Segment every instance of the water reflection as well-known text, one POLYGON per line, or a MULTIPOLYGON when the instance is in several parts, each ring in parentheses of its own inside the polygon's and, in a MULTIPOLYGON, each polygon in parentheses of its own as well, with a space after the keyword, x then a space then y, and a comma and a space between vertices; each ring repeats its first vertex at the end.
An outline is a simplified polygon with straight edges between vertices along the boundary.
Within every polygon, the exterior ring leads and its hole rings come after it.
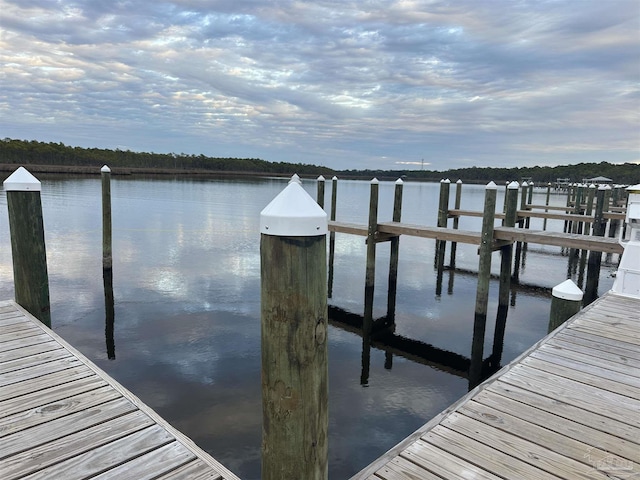
POLYGON ((103 271, 104 293, 105 309, 105 333, 107 357, 110 360, 115 360, 115 343, 114 334, 115 312, 114 304, 113 281, 113 272, 112 268, 104 268, 103 271))

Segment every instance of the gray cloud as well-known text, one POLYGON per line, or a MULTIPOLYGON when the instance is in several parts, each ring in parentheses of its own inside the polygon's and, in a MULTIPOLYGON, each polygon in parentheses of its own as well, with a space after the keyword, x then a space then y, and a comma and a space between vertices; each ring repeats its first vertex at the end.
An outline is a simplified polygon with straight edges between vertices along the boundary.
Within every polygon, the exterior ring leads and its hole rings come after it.
POLYGON ((0 0, 0 63, 0 136, 112 148, 126 144, 133 150, 258 157, 274 161, 299 161, 341 168, 396 168, 398 162, 426 160, 435 169, 475 165, 499 166, 571 163, 582 161, 639 161, 640 140, 639 118, 640 40, 637 29, 640 12, 634 0, 561 2, 463 1, 459 2, 421 1, 205 1, 200 0, 95 2, 89 1, 0 0))

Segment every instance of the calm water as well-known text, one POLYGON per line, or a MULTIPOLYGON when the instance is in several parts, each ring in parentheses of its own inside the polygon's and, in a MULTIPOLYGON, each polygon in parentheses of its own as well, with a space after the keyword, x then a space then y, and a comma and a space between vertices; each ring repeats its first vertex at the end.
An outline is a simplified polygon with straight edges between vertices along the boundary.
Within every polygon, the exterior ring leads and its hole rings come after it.
MULTIPOLYGON (((260 296, 259 213, 286 184, 286 179, 209 180, 112 178, 115 321, 115 359, 108 360, 105 338, 105 307, 102 275, 100 179, 42 178, 42 195, 54 330, 243 479, 259 479, 261 430, 260 376, 260 296)), ((385 368, 385 351, 372 349, 368 386, 360 385, 362 338, 334 325, 329 331, 330 419, 329 432, 330 478, 347 479, 468 391, 465 379, 396 355, 391 368, 385 368)), ((476 276, 463 270, 477 271, 476 247, 459 245, 456 265, 462 272, 445 272, 442 294, 436 296, 436 275, 434 271, 434 241, 403 237, 401 241, 395 333, 468 357, 471 349, 476 276)), ((546 334, 550 298, 548 290, 568 277, 568 261, 559 248, 530 245, 519 280, 544 289, 518 289, 513 292, 505 338, 503 364, 511 360, 546 334)), ((330 304, 358 314, 363 312, 365 249, 364 238, 337 234, 334 287, 330 304)), ((403 222, 435 225, 439 184, 407 183, 404 188, 403 222)), ((369 182, 341 181, 338 187, 338 220, 366 223, 369 182)), ((14 298, 5 192, 0 195, 0 299, 14 298)), ((389 254, 388 243, 378 247, 374 316, 386 315, 386 295, 389 254)), ((391 220, 394 183, 380 182, 380 221, 391 220)), ((484 187, 464 185, 462 208, 482 210, 484 187)), ((485 355, 490 354, 497 303, 497 280, 491 284, 485 355)), ((610 289, 613 266, 603 263, 599 292, 610 289)), ((462 218, 459 228, 479 230, 482 219, 462 218)), ((548 229, 562 230, 562 222, 548 221, 548 229)), ((304 182, 304 187, 315 197, 315 182, 304 182)), ((544 203, 544 191, 535 193, 533 203, 544 203)), ((552 196, 552 204, 564 205, 565 197, 552 196)), ((495 254, 492 268, 497 274, 500 260, 495 254)), ((531 228, 541 228, 542 220, 532 219, 531 228)), ((326 203, 331 199, 331 182, 327 182, 326 203)), ((498 203, 501 207, 503 190, 498 189, 498 203)))

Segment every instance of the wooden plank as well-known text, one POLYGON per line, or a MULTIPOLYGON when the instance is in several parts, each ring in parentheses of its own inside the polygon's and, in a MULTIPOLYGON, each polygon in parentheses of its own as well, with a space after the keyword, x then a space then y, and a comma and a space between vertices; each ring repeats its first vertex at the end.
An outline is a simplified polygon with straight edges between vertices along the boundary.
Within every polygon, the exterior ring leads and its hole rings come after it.
POLYGON ((632 338, 609 329, 602 329, 590 324, 582 323, 577 323, 573 322, 570 329, 574 330, 600 336, 613 340, 620 346, 634 350, 640 345, 632 338))
POLYGON ((472 451, 473 463, 488 472, 503 478, 514 479, 543 480, 557 479, 557 477, 532 465, 522 461, 471 438, 439 425, 423 435, 421 439, 460 458, 469 458, 472 451))
POLYGON ((562 336, 562 340, 574 342, 592 342, 599 345, 599 349, 605 349, 612 352, 617 352, 621 355, 631 358, 640 359, 640 351, 637 350, 633 344, 622 343, 614 339, 604 337, 598 332, 593 332, 593 333, 582 330, 571 328, 564 331, 562 336))
POLYGON ((5 417, 0 420, 0 438, 31 427, 45 423, 53 422, 51 421, 81 411, 91 409, 112 401, 121 399, 122 397, 119 393, 108 386, 104 386, 99 388, 57 401, 53 402, 28 410, 5 417))
POLYGON ((92 478, 95 480, 120 480, 123 478, 134 478, 137 480, 152 480, 157 479, 158 475, 171 471, 186 464, 196 458, 195 455, 183 445, 177 442, 172 442, 133 459, 92 478))
POLYGON ((91 376, 95 376, 95 372, 83 365, 83 366, 73 368, 49 374, 33 379, 27 380, 15 385, 10 389, 0 389, 0 401, 3 401, 14 398, 51 387, 57 385, 64 384, 82 378, 91 376))
POLYGON ((382 233, 396 235, 406 235, 424 238, 428 238, 470 244, 479 245, 481 237, 480 232, 469 231, 449 228, 436 227, 432 227, 394 222, 383 222, 378 224, 378 231, 382 233))
POLYGON ((375 473, 374 479, 391 480, 404 480, 409 479, 432 480, 440 480, 444 477, 440 476, 428 471, 412 462, 400 457, 396 457, 389 462, 375 473))
POLYGON ((555 357, 562 357, 567 360, 563 364, 568 365, 568 362, 573 361, 575 365, 588 365, 594 374, 595 373, 606 378, 612 378, 611 372, 615 372, 623 375, 614 377, 620 382, 635 386, 640 388, 640 369, 628 368, 632 365, 618 361, 612 361, 606 358, 606 352, 594 351, 587 353, 578 352, 572 349, 565 348, 561 345, 547 343, 535 352, 531 357, 540 358, 540 355, 544 355, 549 354, 555 357), (629 377, 626 381, 622 379, 629 377))
POLYGON ((224 478, 221 474, 212 472, 211 467, 198 458, 174 470, 164 474, 158 477, 157 480, 183 479, 194 480, 221 480, 224 478))
POLYGON ((1 370, 6 363, 11 362, 35 355, 55 350, 62 349, 62 346, 53 340, 49 340, 51 341, 15 349, 6 352, 0 353, 0 368, 1 370))
MULTIPOLYGON (((30 323, 22 321, 16 321, 15 323, 11 323, 4 325, 0 326, 0 334, 5 335, 15 332, 27 330, 36 330, 40 332, 42 331, 38 327, 30 323)), ((19 319, 21 317, 15 317, 19 319)))
POLYGON ((83 366, 81 362, 73 356, 68 355, 52 361, 31 366, 4 373, 0 379, 0 387, 6 386, 15 383, 19 383, 26 380, 38 377, 51 373, 69 369, 74 367, 83 366))
POLYGON ((42 334, 27 337, 16 340, 0 343, 0 353, 8 352, 8 351, 21 348, 28 346, 46 342, 50 340, 50 337, 45 333, 40 333, 42 334))
POLYGON ((104 445, 135 432, 152 425, 153 421, 141 411, 135 411, 65 436, 14 455, 2 460, 2 473, 4 479, 17 478, 50 466, 83 453, 95 447, 104 445))
POLYGON ((549 340, 549 344, 562 346, 564 348, 587 354, 589 354, 627 365, 634 368, 640 368, 640 351, 637 352, 614 345, 608 345, 594 340, 578 332, 570 332, 573 334, 566 332, 561 336, 549 340))
POLYGON ((30 327, 18 331, 7 333, 0 333, 0 344, 10 343, 28 337, 37 336, 43 334, 42 330, 38 328, 33 326, 28 326, 30 327))
MULTIPOLYGON (((557 399, 552 392, 545 391, 546 395, 509 384, 501 380, 486 388, 487 395, 495 394, 531 407, 557 416, 579 424, 587 425, 592 428, 637 445, 640 452, 640 427, 634 427, 626 422, 602 416, 598 410, 593 412, 567 402, 567 399, 557 399)), ((480 392, 478 402, 485 402, 484 392, 480 392)))
POLYGON ((95 375, 90 376, 66 383, 59 384, 0 402, 0 418, 4 417, 49 403, 54 402, 107 385, 103 379, 95 375))
MULTIPOLYGON (((454 412, 441 425, 461 434, 481 442, 490 449, 502 452, 514 460, 532 465, 556 477, 569 480, 580 479, 586 480, 595 479, 607 480, 611 478, 596 470, 590 465, 585 464, 552 450, 549 446, 557 447, 547 433, 544 442, 547 446, 541 446, 532 441, 521 438, 506 430, 499 430, 494 426, 464 415, 458 412, 454 412)), ((565 438, 566 443, 565 447, 569 448, 570 440, 565 438)), ((577 448, 575 444, 571 447, 577 448)), ((504 415, 502 419, 506 421, 504 415)))
POLYGON ((19 370, 65 359, 73 358, 70 353, 61 348, 38 353, 31 356, 16 359, 0 363, 0 384, 3 384, 5 374, 19 370))
POLYGON ((152 426, 105 445, 96 448, 26 476, 24 480, 49 480, 53 478, 87 478, 104 472, 126 461, 175 441, 175 439, 159 425, 152 426))
POLYGON ((494 232, 494 238, 498 240, 504 240, 512 242, 521 242, 572 248, 608 253, 622 253, 623 249, 616 239, 605 237, 588 236, 588 235, 541 231, 508 227, 495 227, 494 232))
POLYGON ((104 404, 98 408, 86 409, 49 422, 36 425, 29 429, 20 431, 4 437, 0 443, 0 460, 66 436, 86 429, 137 410, 133 404, 123 397, 104 404))
MULTIPOLYGON (((532 440, 537 439, 536 443, 543 445, 544 434, 533 430, 533 434, 525 433, 535 426, 545 431, 547 430, 557 434, 557 440, 562 442, 565 437, 587 445, 578 456, 583 457, 585 452, 592 447, 608 452, 614 451, 619 455, 631 461, 640 463, 640 450, 639 445, 590 426, 580 411, 573 418, 578 418, 578 422, 561 415, 556 415, 554 405, 546 411, 499 394, 490 390, 485 390, 477 395, 474 400, 466 403, 460 411, 466 415, 470 416, 468 409, 473 411, 474 418, 489 423, 498 423, 497 428, 502 428, 502 416, 508 417, 505 424, 511 432, 532 440)), ((562 445, 557 452, 561 453, 562 445)), ((581 462, 582 458, 574 458, 581 462)))
POLYGON ((522 365, 517 365, 511 370, 510 375, 502 377, 501 381, 535 392, 540 392, 589 411, 600 413, 605 416, 640 428, 640 419, 637 414, 640 409, 640 403, 636 400, 569 379, 564 378, 560 379, 553 377, 542 371, 522 365), (612 405, 617 406, 613 410, 612 405))
POLYGON ((368 229, 367 225, 333 221, 328 221, 328 230, 333 232, 350 234, 362 236, 368 236, 368 229))

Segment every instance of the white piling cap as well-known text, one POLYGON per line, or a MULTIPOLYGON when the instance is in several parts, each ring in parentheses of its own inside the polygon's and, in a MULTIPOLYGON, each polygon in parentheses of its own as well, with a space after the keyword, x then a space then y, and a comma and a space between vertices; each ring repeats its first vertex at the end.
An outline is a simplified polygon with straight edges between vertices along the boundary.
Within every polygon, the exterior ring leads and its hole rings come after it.
POLYGON ((18 167, 3 183, 4 191, 41 191, 41 182, 26 169, 23 167, 18 167))
POLYGON ((461 179, 458 179, 456 183, 458 184, 462 184, 463 183, 461 179))
POLYGON ((526 181, 522 183, 522 187, 527 187, 529 186, 527 182, 526 181))
POLYGON ((370 183, 373 184, 379 184, 379 180, 378 179, 374 177, 371 181, 370 183))
POLYGON ((317 181, 319 181, 324 182, 325 180, 324 176, 320 175, 317 179, 317 181))
POLYGON ((111 171, 111 169, 106 165, 105 165, 101 168, 101 172, 104 173, 110 173, 111 171))
POLYGON ((337 176, 333 176, 332 179, 333 181, 337 181, 338 179, 338 177, 337 176))
POLYGON ((448 178, 444 180, 444 183, 449 184, 450 184, 450 180, 448 178))
POLYGON ((404 183, 401 178, 398 178, 395 182, 396 185, 402 185, 404 183))
POLYGON ((294 174, 291 178, 289 182, 290 183, 297 183, 301 185, 302 183, 300 177, 296 174, 294 174))
POLYGON ((507 188, 510 189, 518 189, 519 187, 519 183, 516 181, 512 181, 512 182, 508 184, 507 188))
POLYGON ((593 189, 597 188, 595 184, 594 185, 593 183, 589 185, 590 190, 591 189, 593 189))
POLYGON ((572 280, 568 279, 556 286, 552 290, 552 296, 561 299, 573 301, 581 301, 583 297, 583 293, 572 280))
POLYGON ((492 181, 491 181, 485 186, 486 190, 495 190, 497 189, 497 185, 492 181))
POLYGON ((314 236, 325 235, 328 231, 327 214, 303 188, 300 184, 292 179, 284 190, 279 193, 262 211, 260 215, 260 233, 277 236, 314 236))

